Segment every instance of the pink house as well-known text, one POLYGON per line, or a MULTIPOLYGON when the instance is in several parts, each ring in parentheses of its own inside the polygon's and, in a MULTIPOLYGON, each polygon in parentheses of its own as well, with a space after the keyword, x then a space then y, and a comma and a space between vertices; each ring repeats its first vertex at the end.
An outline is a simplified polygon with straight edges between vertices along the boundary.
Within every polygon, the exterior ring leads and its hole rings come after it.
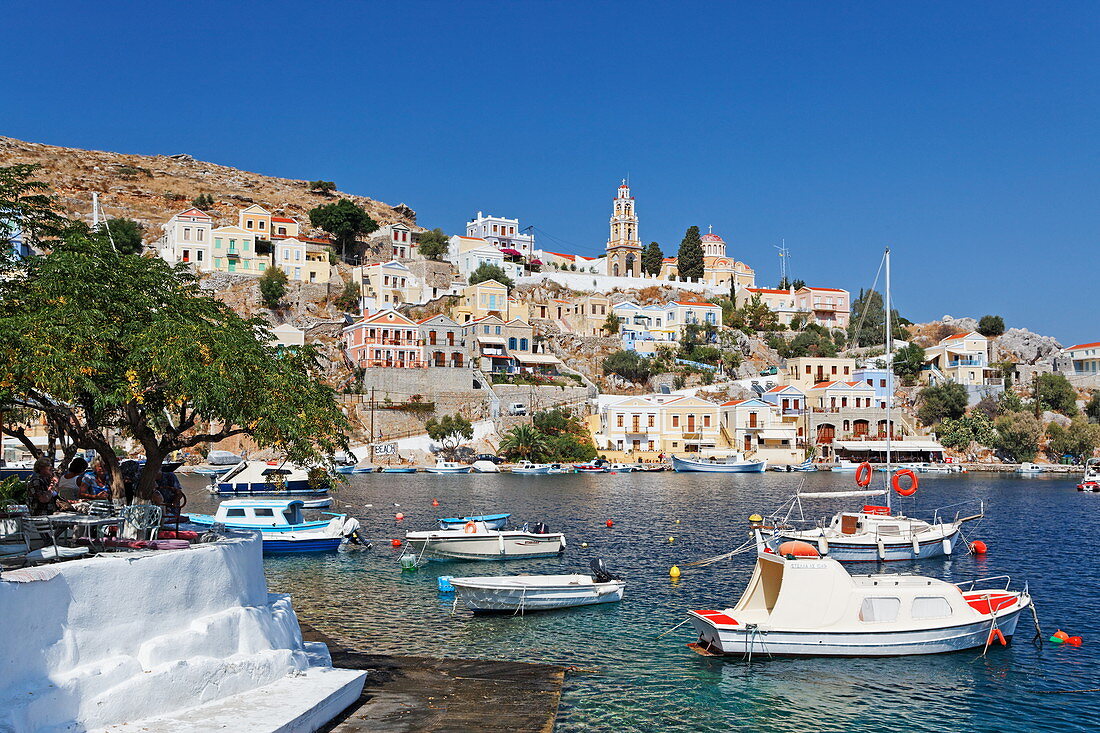
POLYGON ((846 290, 831 288, 804 287, 794 292, 796 311, 810 313, 812 320, 819 325, 831 328, 847 328, 850 318, 850 294, 846 290))
POLYGON ((393 310, 385 310, 366 316, 343 329, 344 349, 349 360, 358 367, 422 368, 428 366, 422 356, 422 346, 418 324, 393 310))

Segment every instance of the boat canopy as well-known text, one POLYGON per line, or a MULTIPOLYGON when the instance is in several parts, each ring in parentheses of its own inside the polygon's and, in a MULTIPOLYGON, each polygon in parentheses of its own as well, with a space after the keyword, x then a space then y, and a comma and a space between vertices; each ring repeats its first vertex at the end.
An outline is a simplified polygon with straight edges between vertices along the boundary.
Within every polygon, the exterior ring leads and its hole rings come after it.
POLYGON ((815 499, 864 497, 881 496, 887 494, 884 488, 879 490, 846 491, 834 492, 807 492, 796 494, 800 498, 811 498, 815 499))

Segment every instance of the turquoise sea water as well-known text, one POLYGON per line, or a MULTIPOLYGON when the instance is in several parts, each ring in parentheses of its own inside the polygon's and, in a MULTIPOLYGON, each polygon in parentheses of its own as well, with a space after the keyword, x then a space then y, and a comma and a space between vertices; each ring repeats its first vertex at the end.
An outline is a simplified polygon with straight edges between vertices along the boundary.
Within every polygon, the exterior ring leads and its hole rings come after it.
MULTIPOLYGON (((1100 534, 1100 495, 1078 493, 1071 477, 1029 478, 975 474, 922 477, 920 492, 899 504, 911 513, 972 499, 985 499, 987 518, 966 533, 989 544, 989 555, 887 565, 890 572, 917 572, 954 581, 1001 574, 1029 582, 1047 637, 1059 628, 1086 638, 1083 647, 1033 646, 1031 618, 1023 618, 1011 647, 946 655, 873 660, 755 659, 751 665, 739 659, 702 658, 684 646, 694 638, 688 625, 657 641, 656 636, 682 620, 687 609, 726 607, 735 603, 751 571, 753 556, 745 555, 669 580, 669 567, 729 550, 746 539, 746 516, 778 507, 802 477, 793 475, 659 474, 524 476, 365 475, 352 477, 336 503, 360 518, 375 548, 321 556, 272 557, 266 563, 271 590, 292 593, 295 608, 319 627, 370 651, 548 662, 596 671, 569 674, 561 701, 557 730, 662 730, 879 731, 883 730, 1048 731, 1095 729, 1100 718, 1100 693, 1040 694, 1044 691, 1100 687, 1100 637, 1097 633, 1100 572, 1093 543, 1100 534), (566 534, 570 546, 560 559, 478 563, 434 563, 415 572, 401 572, 390 541, 408 530, 432 528, 436 517, 509 510, 515 521, 543 521, 566 534), (452 618, 450 600, 435 590, 438 575, 586 572, 591 557, 600 557, 628 583, 623 603, 527 615, 475 617, 462 611, 452 618)), ((852 474, 807 473, 807 491, 852 488, 852 474)), ((818 502, 820 515, 845 507, 818 502)), ((874 571, 873 566, 850 566, 856 572, 874 571)))

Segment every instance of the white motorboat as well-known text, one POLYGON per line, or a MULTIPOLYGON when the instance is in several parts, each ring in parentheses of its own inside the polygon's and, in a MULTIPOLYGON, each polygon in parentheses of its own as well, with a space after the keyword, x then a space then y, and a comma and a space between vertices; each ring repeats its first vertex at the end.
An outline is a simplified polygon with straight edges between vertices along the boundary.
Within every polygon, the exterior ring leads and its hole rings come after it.
POLYGON ((489 577, 461 577, 448 579, 456 594, 457 601, 476 612, 506 611, 523 613, 529 611, 553 609, 617 602, 623 598, 625 582, 609 574, 599 559, 593 559, 591 565, 594 574, 493 576, 489 577))
POLYGON ((525 461, 512 467, 511 473, 521 475, 545 475, 550 474, 551 464, 546 464, 534 463, 525 461))
POLYGON ((754 461, 745 459, 742 454, 736 453, 724 458, 702 458, 694 459, 682 458, 675 455, 671 456, 673 470, 679 472, 709 472, 736 473, 747 472, 751 473, 767 471, 767 460, 754 461))
POLYGON ((830 470, 834 472, 855 472, 860 463, 842 459, 831 466, 830 470))
POLYGON ((637 470, 637 464, 619 463, 612 463, 609 470, 613 473, 630 473, 637 470))
POLYGON ((471 466, 472 470, 477 473, 500 473, 500 470, 498 466, 495 462, 487 460, 477 460, 471 466))
POLYGON ((1042 473, 1045 469, 1040 465, 1028 462, 1025 462, 1020 464, 1016 471, 1017 473, 1031 475, 1042 473))
POLYGON ((551 463, 547 472, 549 474, 571 474, 577 472, 570 464, 551 463))
POLYGON ((731 609, 689 611, 689 619, 698 634, 697 651, 716 654, 861 657, 935 654, 1010 643, 1021 613, 1032 604, 1028 591, 1009 591, 1007 575, 956 585, 935 578, 904 574, 850 575, 836 560, 820 557, 811 544, 792 542, 781 546, 779 552, 759 552, 754 572, 739 602, 731 609), (976 586, 996 582, 1004 587, 984 589, 976 586))
POLYGON ((217 509, 215 515, 189 513, 189 522, 201 526, 223 526, 228 529, 260 531, 263 539, 263 552, 268 553, 311 552, 337 550, 346 539, 361 544, 360 525, 356 519, 345 514, 327 514, 328 520, 306 521, 302 515, 303 501, 286 499, 235 499, 222 502, 217 509))
POLYGON ((1100 491, 1100 458, 1090 458, 1086 460, 1084 475, 1080 483, 1077 484, 1077 490, 1096 493, 1100 491))
POLYGON ((450 461, 439 460, 434 466, 426 467, 423 470, 428 473, 437 474, 467 474, 471 472, 472 466, 450 461))
POLYGON ((534 531, 516 530, 492 530, 487 528, 484 522, 468 522, 463 529, 407 532, 405 537, 409 551, 419 558, 447 560, 487 560, 550 557, 560 554, 566 548, 566 540, 563 534, 536 531, 546 527, 536 525, 534 531))

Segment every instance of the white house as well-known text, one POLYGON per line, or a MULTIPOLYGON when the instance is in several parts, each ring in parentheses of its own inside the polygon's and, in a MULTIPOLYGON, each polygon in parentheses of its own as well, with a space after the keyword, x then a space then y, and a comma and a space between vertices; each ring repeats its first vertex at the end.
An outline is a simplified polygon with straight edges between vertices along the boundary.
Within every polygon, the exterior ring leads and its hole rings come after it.
POLYGON ((518 263, 509 261, 508 257, 499 249, 485 240, 480 238, 459 236, 455 235, 450 238, 446 259, 454 265, 464 280, 468 280, 469 276, 482 264, 493 265, 501 269, 506 275, 514 280, 523 275, 523 266, 518 263))
POLYGON ((1070 366, 1068 373, 1072 375, 1082 375, 1093 376, 1100 375, 1100 341, 1070 346, 1063 349, 1060 354, 1061 358, 1067 360, 1070 366))
POLYGON ((419 303, 423 294, 423 282, 403 264, 395 260, 383 263, 375 263, 358 267, 353 270, 353 281, 359 285, 361 294, 360 307, 364 313, 380 310, 396 308, 405 303, 419 303))
POLYGON ((493 246, 500 250, 513 250, 527 258, 531 257, 534 251, 534 234, 523 234, 518 219, 511 219, 486 215, 479 211, 476 217, 467 222, 466 231, 467 237, 484 239, 493 246))
POLYGON ((158 253, 161 258, 173 264, 179 262, 187 263, 195 269, 204 272, 214 269, 211 254, 213 221, 209 215, 197 208, 191 208, 173 215, 163 226, 164 233, 158 242, 158 253))

